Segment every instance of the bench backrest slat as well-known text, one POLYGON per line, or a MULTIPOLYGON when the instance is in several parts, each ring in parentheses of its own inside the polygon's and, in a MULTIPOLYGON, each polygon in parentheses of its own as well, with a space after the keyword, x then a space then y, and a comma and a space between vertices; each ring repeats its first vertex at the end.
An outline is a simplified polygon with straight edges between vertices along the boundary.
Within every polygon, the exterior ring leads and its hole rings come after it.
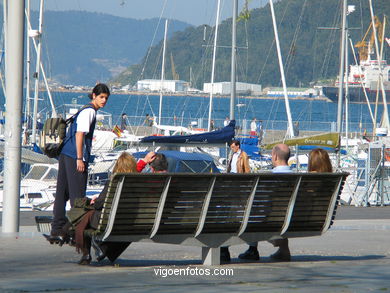
POLYGON ((332 218, 333 212, 337 206, 337 197, 341 191, 342 183, 346 178, 342 176, 331 176, 325 177, 320 174, 317 176, 312 176, 303 178, 294 209, 293 216, 291 220, 287 235, 289 235, 293 232, 309 231, 315 233, 321 234, 328 229, 332 218))

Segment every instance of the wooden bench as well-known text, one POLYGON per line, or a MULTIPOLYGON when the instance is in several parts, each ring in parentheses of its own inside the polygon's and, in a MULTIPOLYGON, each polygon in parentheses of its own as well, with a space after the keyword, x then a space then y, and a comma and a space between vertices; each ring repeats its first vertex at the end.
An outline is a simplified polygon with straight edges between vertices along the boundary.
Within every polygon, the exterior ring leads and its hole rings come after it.
POLYGON ((283 237, 300 237, 322 235, 332 225, 341 191, 348 173, 299 173, 285 174, 267 173, 245 174, 179 174, 117 174, 112 178, 102 212, 99 225, 94 237, 102 241, 118 242, 127 241, 132 242, 143 241, 198 246, 202 246, 202 259, 204 264, 215 265, 220 263, 219 247, 251 242, 277 239, 283 237))

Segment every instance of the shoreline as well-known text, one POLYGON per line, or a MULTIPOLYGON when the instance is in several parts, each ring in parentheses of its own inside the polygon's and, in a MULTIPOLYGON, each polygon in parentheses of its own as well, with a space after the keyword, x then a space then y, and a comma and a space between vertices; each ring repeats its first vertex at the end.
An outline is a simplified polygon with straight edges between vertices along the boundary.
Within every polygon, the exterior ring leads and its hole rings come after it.
MULTIPOLYGON (((148 96, 158 96, 161 94, 157 92, 126 91, 112 91, 111 94, 122 95, 148 96)), ((186 93, 164 93, 163 96, 168 97, 190 97, 209 98, 209 95, 206 93, 186 93)), ((236 95, 238 96, 235 98, 253 100, 251 99, 260 100, 284 100, 284 97, 257 96, 244 96, 236 95)), ((290 100, 323 101, 334 103, 331 100, 324 96, 319 96, 317 97, 289 97, 290 100)), ((57 92, 80 93, 89 93, 89 90, 77 90, 57 89, 53 89, 53 91, 57 92)), ((213 98, 224 98, 228 99, 231 97, 228 95, 213 95, 213 98)), ((41 89, 41 91, 47 91, 42 89, 41 89)))

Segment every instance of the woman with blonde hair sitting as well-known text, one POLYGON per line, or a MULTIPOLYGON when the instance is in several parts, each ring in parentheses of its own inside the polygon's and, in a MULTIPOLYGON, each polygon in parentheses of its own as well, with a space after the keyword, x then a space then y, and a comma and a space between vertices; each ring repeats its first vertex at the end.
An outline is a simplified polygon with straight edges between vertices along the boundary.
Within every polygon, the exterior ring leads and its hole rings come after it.
MULTIPOLYGON (((83 232, 88 229, 92 229, 96 230, 99 223, 101 213, 108 190, 110 180, 109 179, 98 197, 92 199, 89 204, 93 208, 85 213, 82 218, 77 224, 75 228, 75 242, 76 250, 83 254, 78 264, 83 265, 88 265, 91 261, 90 249, 92 244, 96 252, 98 261, 104 259, 107 253, 108 249, 113 250, 119 250, 122 252, 130 244, 129 242, 109 243, 101 246, 83 232)), ((112 170, 112 176, 117 173, 137 173, 137 163, 134 157, 127 152, 123 152, 118 158, 112 170)))
POLYGON ((321 173, 332 172, 332 165, 329 157, 328 152, 323 149, 319 148, 316 148, 311 151, 309 155, 308 170, 308 172, 316 172, 321 173))

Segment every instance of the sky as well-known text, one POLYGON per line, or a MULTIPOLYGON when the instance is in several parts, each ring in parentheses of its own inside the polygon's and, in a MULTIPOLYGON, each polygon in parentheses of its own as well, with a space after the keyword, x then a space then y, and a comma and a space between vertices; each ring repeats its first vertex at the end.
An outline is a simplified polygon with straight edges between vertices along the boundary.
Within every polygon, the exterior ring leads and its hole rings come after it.
MULTIPOLYGON (((217 0, 48 0, 44 2, 45 10, 54 10, 58 11, 65 10, 73 10, 82 11, 99 12, 127 18, 144 19, 159 17, 180 20, 195 25, 207 24, 211 25, 215 24, 215 20, 217 8, 217 0)), ((232 13, 233 0, 221 0, 221 20, 231 17, 232 13)), ((249 8, 256 8, 264 6, 269 0, 249 0, 249 8)), ((37 10, 39 6, 39 0, 30 0, 32 9, 37 10)), ((240 11, 244 4, 245 0, 238 0, 238 10, 240 11)))

